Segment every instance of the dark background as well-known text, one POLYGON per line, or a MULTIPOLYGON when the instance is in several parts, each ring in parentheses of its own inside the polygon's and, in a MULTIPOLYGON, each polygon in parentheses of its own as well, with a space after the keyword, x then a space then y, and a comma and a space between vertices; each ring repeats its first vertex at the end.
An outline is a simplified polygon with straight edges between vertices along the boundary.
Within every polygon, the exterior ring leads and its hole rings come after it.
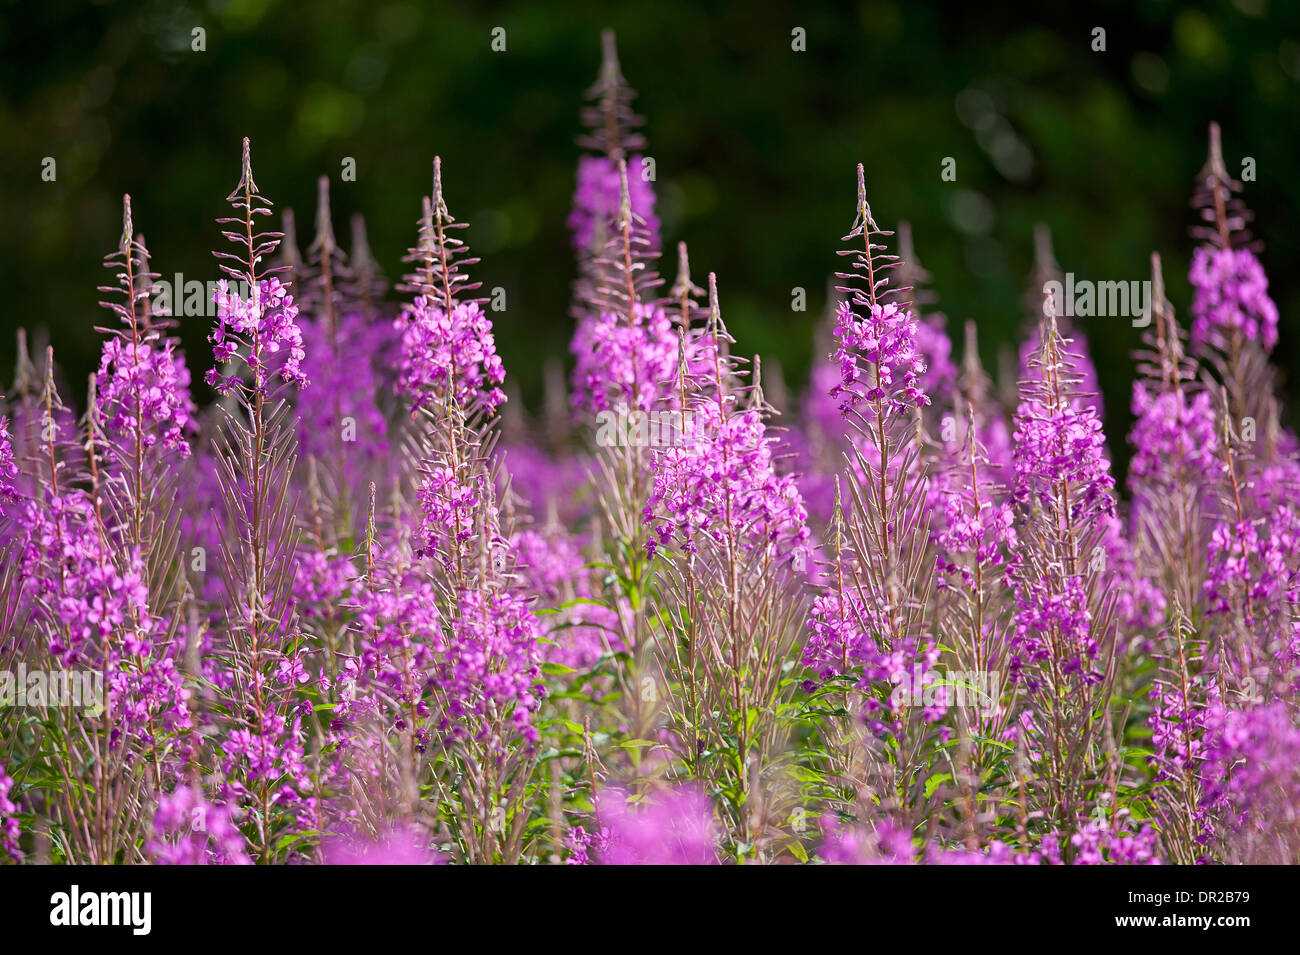
MULTIPOLYGON (((332 176, 336 227, 343 238, 351 212, 365 212, 373 246, 390 279, 400 275, 435 153, 443 156, 447 199, 482 259, 475 277, 508 290, 509 309, 494 316, 508 373, 536 408, 543 355, 567 355, 572 260, 565 223, 573 186, 580 95, 596 77, 601 27, 614 27, 656 165, 666 248, 687 239, 697 274, 717 270, 725 315, 743 350, 779 360, 793 386, 802 387, 835 250, 853 218, 854 164, 865 163, 873 212, 883 228, 907 217, 955 338, 965 317, 977 319, 986 364, 1019 336, 1036 220, 1050 224, 1062 268, 1095 280, 1144 279, 1151 249, 1162 251, 1173 302, 1187 320, 1192 184, 1205 158, 1207 123, 1222 123, 1228 169, 1239 175, 1243 155, 1256 158, 1258 179, 1245 190, 1283 321, 1277 364, 1294 369, 1300 351, 1296 139, 1300 118, 1300 3, 1265 0, 1007 5, 890 3, 720 7, 666 0, 614 10, 601 3, 471 5, 453 3, 215 0, 205 3, 0 4, 1 260, 5 274, 0 336, 0 383, 12 374, 15 327, 47 327, 71 379, 79 382, 95 367, 101 258, 119 239, 121 193, 130 191, 158 273, 213 280, 223 198, 237 182, 240 138, 252 136, 254 168, 261 191, 310 225, 318 174, 332 176), (790 311, 793 286, 808 289, 808 312, 790 311), (357 182, 338 182, 344 156, 356 157, 357 182), (44 156, 58 159, 57 182, 40 181, 44 156), (806 28, 808 52, 791 52, 791 29, 806 28), (944 156, 957 159, 957 182, 939 179, 944 156), (206 28, 206 53, 189 49, 194 26, 206 28), (489 49, 496 25, 507 30, 507 52, 489 49), (1107 52, 1091 51, 1094 26, 1106 28, 1107 52)), ((1136 329, 1114 318, 1085 320, 1106 395, 1113 446, 1125 427, 1136 329)), ((208 363, 202 319, 182 326, 196 380, 208 363)))

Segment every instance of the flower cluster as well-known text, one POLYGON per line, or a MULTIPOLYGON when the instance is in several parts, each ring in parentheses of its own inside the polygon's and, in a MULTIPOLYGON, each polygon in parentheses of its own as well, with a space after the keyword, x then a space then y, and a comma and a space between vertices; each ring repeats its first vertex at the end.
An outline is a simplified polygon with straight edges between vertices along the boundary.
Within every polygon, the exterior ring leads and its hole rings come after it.
POLYGON ((480 405, 490 413, 506 401, 500 386, 504 380, 504 369, 497 354, 491 322, 478 302, 456 303, 450 313, 427 296, 417 296, 412 304, 404 308, 395 325, 400 332, 401 355, 398 380, 399 389, 419 406, 437 394, 466 408, 480 405))
POLYGON ((1091 407, 1078 408, 1067 402, 1054 402, 1031 398, 1021 402, 1015 417, 1013 436, 1015 447, 1013 457, 1015 469, 1014 495, 1018 502, 1050 507, 1059 488, 1066 487, 1079 496, 1075 520, 1097 514, 1111 514, 1114 510, 1113 488, 1115 483, 1105 451, 1105 440, 1100 421, 1091 407))
POLYGON ((1296 813, 1293 796, 1300 784, 1300 730, 1297 726, 1293 707, 1282 701, 1246 710, 1217 710, 1212 714, 1218 717, 1210 731, 1213 741, 1206 756, 1205 803, 1226 806, 1226 826, 1240 838, 1235 850, 1244 856, 1237 861, 1265 864, 1294 863, 1300 844, 1300 818, 1296 813))
POLYGON ((190 374, 173 341, 154 338, 137 344, 115 335, 104 341, 96 384, 97 409, 106 432, 118 441, 133 443, 138 430, 143 448, 152 447, 161 440, 163 447, 183 458, 190 454, 190 446, 184 434, 191 428, 194 404, 190 396, 190 374))
POLYGON ((602 654, 623 649, 619 634, 619 610, 598 602, 598 588, 593 585, 579 541, 559 527, 548 527, 542 530, 527 529, 517 535, 511 543, 518 560, 517 569, 526 590, 537 597, 538 606, 555 608, 556 612, 539 618, 539 624, 546 627, 548 644, 544 649, 548 661, 580 671, 588 669, 602 654))
POLYGON ((19 845, 21 829, 16 815, 20 809, 10 796, 14 785, 14 780, 6 774, 4 764, 0 762, 0 850, 9 856, 12 861, 21 862, 24 856, 19 845))
POLYGON ((33 583, 35 593, 53 617, 49 631, 49 652, 63 667, 74 668, 101 658, 104 643, 119 644, 131 655, 148 655, 154 622, 148 606, 148 592, 143 581, 144 569, 137 553, 126 553, 127 563, 121 568, 96 529, 95 504, 86 493, 74 489, 40 504, 30 503, 26 512, 28 535, 23 561, 24 573, 33 583))
POLYGON ((448 701, 446 729, 454 735, 471 733, 480 741, 488 741, 495 727, 504 722, 517 737, 534 744, 540 736, 530 720, 541 701, 539 627, 524 597, 509 591, 491 594, 472 589, 462 595, 445 657, 440 664, 439 686, 448 701))
MULTIPOLYGON (((580 158, 577 173, 577 183, 567 224, 571 232, 574 247, 580 252, 590 251, 618 211, 621 199, 620 175, 616 164, 605 156, 588 155, 580 158)), ((644 221, 647 233, 654 239, 659 233, 659 221, 654 212, 655 196, 650 178, 640 175, 645 160, 640 155, 632 155, 627 159, 629 196, 633 213, 644 221)))
POLYGON ((704 535, 721 544, 733 539, 746 549, 772 548, 778 559, 789 559, 796 570, 806 565, 809 534, 803 502, 795 478, 779 472, 774 456, 776 441, 768 436, 763 414, 757 409, 735 410, 731 405, 735 398, 713 399, 694 404, 695 440, 682 447, 670 447, 655 457, 654 486, 645 507, 646 521, 655 525, 656 540, 647 544, 651 553, 658 547, 674 543, 693 553, 704 535))
POLYGON ((607 865, 709 865, 718 863, 716 844, 718 835, 710 801, 692 787, 653 793, 645 799, 635 801, 625 792, 615 789, 605 790, 598 798, 598 814, 601 825, 607 829, 600 855, 601 863, 607 865))
POLYGON ((312 400, 304 404, 298 430, 301 453, 331 462, 343 449, 349 462, 379 461, 387 457, 389 424, 381 402, 389 383, 379 369, 388 367, 393 359, 393 334, 387 323, 371 321, 358 312, 349 312, 340 317, 335 334, 338 343, 332 343, 325 322, 303 322, 302 333, 306 355, 302 370, 312 384, 312 400), (365 361, 354 360, 356 355, 367 356, 365 361))
POLYGON ((1213 249, 1202 246, 1194 252, 1189 277, 1194 290, 1192 308, 1193 322, 1191 332, 1193 344, 1222 344, 1228 335, 1236 333, 1271 350, 1277 344, 1279 311, 1268 293, 1268 281, 1262 265, 1249 249, 1213 249))
POLYGON ((196 786, 182 784, 160 798, 153 819, 153 835, 146 847, 147 854, 156 865, 249 865, 252 861, 246 853, 245 840, 226 807, 209 803, 196 786))
POLYGON ((1264 527, 1251 520, 1222 522, 1215 526, 1210 537, 1205 594, 1213 612, 1226 613, 1235 607, 1234 599, 1242 595, 1249 606, 1265 605, 1286 599, 1295 587, 1292 564, 1300 546, 1300 522, 1288 508, 1276 515, 1290 520, 1276 520, 1264 527))
POLYGON ((1134 382, 1132 406, 1135 423, 1129 439, 1135 450, 1128 471, 1130 485, 1146 484, 1163 487, 1176 477, 1175 467, 1188 469, 1202 483, 1210 483, 1221 469, 1222 459, 1219 450, 1218 429, 1209 394, 1203 391, 1189 395, 1182 389, 1154 392, 1143 382, 1134 382))
POLYGON ((18 496, 17 488, 14 483, 19 476, 19 470, 15 461, 11 435, 9 430, 7 417, 0 414, 0 502, 11 502, 16 500, 18 496))
POLYGON ((832 397, 841 396, 841 410, 847 410, 865 401, 869 403, 887 402, 891 413, 905 413, 908 408, 928 405, 929 400, 920 383, 927 369, 925 359, 918 342, 918 322, 909 310, 894 303, 868 305, 865 316, 859 316, 848 301, 840 304, 835 330, 837 345, 835 357, 839 363, 841 382, 831 389, 832 397), (868 363, 867 371, 860 367, 862 360, 868 363))
POLYGON ((321 187, 314 242, 301 253, 289 212, 280 233, 255 228, 271 208, 254 183, 248 142, 223 233, 239 253, 221 253, 210 384, 229 399, 196 408, 181 348, 164 316, 144 310, 149 261, 125 203, 115 315, 86 407, 63 402, 53 353, 42 370, 21 349, 0 429, 0 711, 25 694, 0 767, 0 858, 89 864, 720 864, 1010 865, 1295 862, 1300 856, 1300 446, 1275 396, 1278 314, 1233 202, 1206 205, 1219 249, 1197 251, 1189 355, 1153 256, 1153 323, 1137 356, 1127 482, 1116 482, 1087 346, 1047 312, 1027 340, 1018 391, 983 371, 970 322, 960 363, 903 228, 896 256, 868 206, 861 166, 841 302, 831 293, 813 355, 750 356, 723 323, 715 275, 697 287, 683 242, 675 282, 661 292, 653 189, 638 170, 645 150, 608 35, 605 58, 575 195, 574 376, 551 364, 541 414, 508 404, 492 324, 443 193, 440 159, 396 306, 359 227, 343 250, 321 187), (40 682, 67 669, 102 677, 103 696, 84 707, 45 705, 40 682), (812 357, 809 393, 793 401, 779 369, 812 357), (31 697, 10 669, 36 675, 31 697))
POLYGON ((372 839, 359 835, 335 837, 326 844, 324 852, 326 865, 392 865, 396 866, 433 865, 446 863, 443 854, 429 848, 428 839, 415 829, 391 829, 372 839))
POLYGON ((444 465, 431 468, 419 488, 418 497, 420 508, 420 538, 423 543, 422 553, 438 556, 449 565, 458 547, 473 539, 480 519, 484 518, 488 491, 485 478, 477 478, 463 484, 453 469, 444 465))
POLYGON ((271 376, 278 374, 283 381, 304 387, 309 383, 302 366, 305 356, 301 330, 297 324, 298 308, 288 291, 278 278, 273 277, 254 284, 246 298, 225 279, 219 281, 214 296, 217 312, 217 324, 209 338, 217 365, 207 372, 204 380, 222 395, 231 393, 243 379, 238 372, 226 374, 219 367, 231 361, 243 363, 253 375, 253 391, 265 395, 271 376))
MULTIPOLYGON (((616 311, 602 310, 581 319, 570 348, 576 359, 573 374, 575 406, 581 411, 598 412, 626 407, 634 411, 647 412, 658 406, 659 400, 671 392, 671 384, 678 370, 679 344, 667 311, 659 306, 637 303, 632 310, 630 324, 616 311)), ((702 356, 695 354, 688 357, 693 367, 699 364, 702 356)))

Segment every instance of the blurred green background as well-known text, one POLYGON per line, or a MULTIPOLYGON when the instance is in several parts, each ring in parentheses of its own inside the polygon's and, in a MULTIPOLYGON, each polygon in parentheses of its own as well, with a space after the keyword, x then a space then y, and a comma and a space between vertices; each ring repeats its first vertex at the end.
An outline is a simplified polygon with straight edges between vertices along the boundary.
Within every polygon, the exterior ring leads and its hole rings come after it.
MULTIPOLYGON (((596 2, 505 4, 211 0, 201 2, 5 3, 0 6, 1 259, 7 272, 0 340, 0 382, 10 380, 15 327, 47 327, 71 379, 83 380, 96 361, 100 261, 119 238, 121 193, 130 191, 158 273, 213 280, 223 198, 237 181, 240 137, 252 136, 256 179, 265 194, 310 224, 318 174, 330 174, 339 237, 354 210, 366 214, 373 248, 391 280, 400 274, 435 154, 443 156, 447 198, 482 260, 475 277, 508 290, 508 311, 495 316, 507 371, 536 408, 544 355, 566 356, 572 259, 564 223, 573 187, 580 95, 596 77, 601 27, 613 27, 656 165, 666 248, 687 239, 697 275, 717 270, 725 314, 743 350, 779 360, 792 386, 802 387, 835 250, 853 218, 854 164, 865 163, 872 209, 883 228, 907 218, 955 338, 967 316, 978 321, 986 363, 1020 334, 1035 221, 1050 224, 1062 268, 1095 280, 1146 279, 1149 251, 1162 251, 1173 303, 1187 319, 1192 184, 1205 158, 1207 123, 1220 121, 1229 170, 1254 157, 1259 177, 1245 190, 1283 321, 1277 364, 1297 368, 1300 306, 1300 189, 1295 152, 1300 116, 1300 4, 1278 0, 1227 0, 1191 5, 1158 0, 991 9, 983 4, 710 5, 667 0, 615 10, 596 2), (791 288, 808 289, 808 312, 791 312, 791 288), (343 157, 356 158, 357 181, 338 181, 343 157), (45 156, 57 158, 57 182, 40 180, 45 156), (791 51, 793 28, 806 29, 807 52, 791 51), (956 159, 957 182, 941 181, 941 161, 956 159), (206 51, 191 51, 191 30, 206 29, 206 51), (1092 51, 1092 28, 1106 29, 1106 52, 1092 51), (489 47, 497 26, 506 28, 506 52, 489 47)), ((1135 330, 1118 318, 1086 324, 1106 395, 1113 446, 1125 427, 1135 330)), ((203 320, 191 319, 181 328, 197 375, 207 365, 203 320)))

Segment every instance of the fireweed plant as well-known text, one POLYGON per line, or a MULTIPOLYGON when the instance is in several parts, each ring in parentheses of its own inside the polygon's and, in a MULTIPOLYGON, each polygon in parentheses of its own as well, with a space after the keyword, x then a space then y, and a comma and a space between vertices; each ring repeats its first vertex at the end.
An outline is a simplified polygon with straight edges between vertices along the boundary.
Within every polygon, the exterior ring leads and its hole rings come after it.
POLYGON ((571 376, 550 365, 542 414, 521 410, 496 349, 492 313, 436 158, 395 303, 357 217, 346 250, 333 225, 326 178, 305 249, 291 210, 274 219, 245 142, 217 257, 208 357, 183 355, 128 198, 109 269, 100 363, 78 412, 51 351, 33 358, 20 331, 15 379, 0 404, 0 859, 16 862, 210 864, 327 863, 651 863, 1124 864, 1300 861, 1300 464, 1297 438, 1283 427, 1270 355, 1280 322, 1237 183, 1226 174, 1216 126, 1195 188, 1190 323, 1180 323, 1153 255, 1151 320, 1136 358, 1129 474, 1116 476, 1088 344, 1046 289, 1060 271, 1040 229, 1019 364, 997 382, 980 366, 974 324, 966 323, 961 363, 906 224, 882 230, 869 203, 863 166, 806 394, 790 398, 775 366, 743 353, 724 320, 725 285, 677 246, 671 285, 658 272, 663 245, 641 121, 608 33, 598 80, 589 92, 570 225, 576 261, 571 376), (200 369, 217 401, 198 407, 190 369, 200 369))

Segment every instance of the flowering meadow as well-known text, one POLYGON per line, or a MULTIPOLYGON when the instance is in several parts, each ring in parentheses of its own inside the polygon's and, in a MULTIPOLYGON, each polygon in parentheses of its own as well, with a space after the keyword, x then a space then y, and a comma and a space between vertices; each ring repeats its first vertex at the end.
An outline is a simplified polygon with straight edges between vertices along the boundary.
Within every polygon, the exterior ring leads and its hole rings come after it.
POLYGON ((842 197, 847 236, 825 236, 830 290, 807 392, 797 396, 727 328, 727 282, 662 237, 643 127, 608 34, 598 80, 589 92, 569 225, 575 257, 570 368, 551 368, 542 411, 522 410, 494 341, 495 300, 456 208, 457 181, 475 173, 433 161, 430 193, 411 208, 405 274, 389 286, 359 217, 336 231, 325 177, 312 229, 271 204, 277 184, 254 178, 259 143, 229 143, 231 193, 213 198, 215 261, 198 317, 163 295, 129 195, 106 263, 99 366, 88 382, 64 380, 55 349, 33 355, 19 334, 16 376, 0 402, 0 857, 11 863, 178 864, 1227 864, 1300 862, 1300 443, 1284 425, 1271 355, 1280 324, 1250 217, 1211 124, 1207 163, 1191 187, 1191 302, 1169 302, 1155 254, 1133 363, 1131 432, 1107 429, 1083 317, 1065 296, 1048 235, 1041 233, 1019 358, 994 379, 980 364, 975 324, 951 328, 917 259, 903 209, 873 211, 864 167, 817 187, 842 197), (211 353, 182 353, 177 327, 207 321, 211 353), (1111 463, 1126 441, 1133 457, 1124 476, 1111 463))

